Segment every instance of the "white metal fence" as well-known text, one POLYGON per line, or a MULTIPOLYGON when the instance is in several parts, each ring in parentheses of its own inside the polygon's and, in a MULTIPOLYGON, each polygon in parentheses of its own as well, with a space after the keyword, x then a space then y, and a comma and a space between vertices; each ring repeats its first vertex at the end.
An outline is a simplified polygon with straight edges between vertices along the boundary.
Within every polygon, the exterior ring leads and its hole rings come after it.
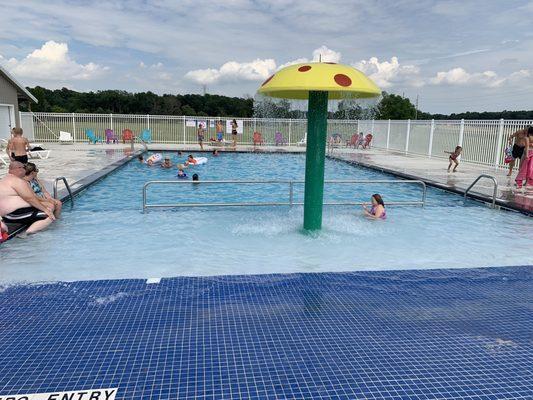
MULTIPOLYGON (((373 133, 373 147, 431 157, 448 158, 444 151, 453 151, 456 145, 463 146, 462 161, 496 167, 504 167, 504 151, 509 135, 527 125, 533 125, 533 120, 448 120, 328 120, 328 135, 340 134, 346 142, 355 132, 373 133)), ((61 130, 72 133, 75 142, 85 142, 87 139, 85 131, 91 129, 97 136, 104 138, 105 129, 113 129, 121 139, 123 129, 130 129, 137 135, 145 129, 151 129, 153 143, 197 144, 196 126, 190 126, 192 121, 203 121, 207 123, 206 141, 216 136, 215 125, 219 118, 207 117, 101 114, 41 113, 21 112, 21 124, 27 136, 36 141, 43 142, 57 142, 61 130)), ((242 122, 243 134, 238 136, 238 144, 253 144, 253 132, 260 132, 265 144, 274 144, 276 133, 280 132, 288 145, 296 145, 305 138, 308 122, 304 119, 280 119, 236 118, 242 122)), ((231 140, 230 133, 225 133, 226 139, 231 140)))

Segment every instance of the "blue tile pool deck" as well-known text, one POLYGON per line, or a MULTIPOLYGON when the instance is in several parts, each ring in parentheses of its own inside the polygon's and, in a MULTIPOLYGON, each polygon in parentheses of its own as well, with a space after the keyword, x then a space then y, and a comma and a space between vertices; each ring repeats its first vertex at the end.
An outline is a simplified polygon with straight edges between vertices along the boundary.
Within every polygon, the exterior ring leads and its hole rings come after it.
POLYGON ((6 287, 0 292, 0 395, 118 387, 118 399, 529 399, 533 397, 533 267, 408 271, 257 275, 162 279, 157 285, 141 280, 91 281, 6 287))

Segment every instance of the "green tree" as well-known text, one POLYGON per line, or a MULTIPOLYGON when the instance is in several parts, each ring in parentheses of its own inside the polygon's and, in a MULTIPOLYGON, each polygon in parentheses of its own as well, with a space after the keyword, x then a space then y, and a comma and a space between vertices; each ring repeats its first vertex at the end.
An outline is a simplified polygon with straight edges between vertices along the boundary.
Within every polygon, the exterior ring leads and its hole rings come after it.
POLYGON ((410 119, 414 119, 416 114, 416 109, 409 99, 398 95, 383 92, 383 96, 377 107, 377 112, 376 119, 392 119, 397 120, 410 119))

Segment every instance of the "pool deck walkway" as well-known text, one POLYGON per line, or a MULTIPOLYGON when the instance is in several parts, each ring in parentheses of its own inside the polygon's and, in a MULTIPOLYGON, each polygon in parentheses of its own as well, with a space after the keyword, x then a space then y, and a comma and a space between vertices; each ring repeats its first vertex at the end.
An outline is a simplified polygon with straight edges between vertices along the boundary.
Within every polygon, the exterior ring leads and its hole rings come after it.
MULTIPOLYGON (((506 177, 507 170, 461 162, 456 173, 447 173, 448 160, 440 158, 431 158, 373 148, 368 150, 357 150, 346 148, 337 148, 330 152, 330 157, 395 174, 410 179, 420 179, 431 185, 462 194, 473 181, 481 174, 487 174, 495 177, 498 182, 497 203, 501 206, 533 215, 533 193, 515 189, 514 183, 517 171, 513 172, 513 177, 506 177)), ((117 144, 90 145, 83 143, 71 145, 63 145, 48 143, 44 147, 52 150, 49 159, 37 159, 33 160, 41 170, 40 176, 50 191, 55 177, 65 176, 75 189, 97 178, 115 165, 131 158, 131 149, 129 145, 117 144)), ((241 152, 259 151, 264 152, 305 152, 305 147, 287 146, 263 146, 239 145, 236 151, 241 152)), ((490 202, 493 191, 492 180, 482 178, 470 193, 479 199, 490 202)), ((199 145, 149 144, 149 150, 199 152, 199 145)), ((1 178, 8 170, 2 165, 0 169, 1 178)), ((234 150, 231 148, 217 148, 222 152, 234 150)), ((215 148, 206 144, 205 151, 211 151, 215 148)), ((139 151, 144 148, 137 144, 134 151, 139 151)))

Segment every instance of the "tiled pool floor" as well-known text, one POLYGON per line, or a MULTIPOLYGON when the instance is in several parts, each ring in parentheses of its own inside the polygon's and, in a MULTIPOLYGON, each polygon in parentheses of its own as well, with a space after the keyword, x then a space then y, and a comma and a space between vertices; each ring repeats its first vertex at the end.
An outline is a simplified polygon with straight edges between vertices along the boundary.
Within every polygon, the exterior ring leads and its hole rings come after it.
POLYGON ((140 280, 99 281, 8 287, 0 293, 0 395, 118 387, 117 399, 511 399, 533 399, 533 267, 502 268, 213 277, 164 279, 153 285, 140 280))

